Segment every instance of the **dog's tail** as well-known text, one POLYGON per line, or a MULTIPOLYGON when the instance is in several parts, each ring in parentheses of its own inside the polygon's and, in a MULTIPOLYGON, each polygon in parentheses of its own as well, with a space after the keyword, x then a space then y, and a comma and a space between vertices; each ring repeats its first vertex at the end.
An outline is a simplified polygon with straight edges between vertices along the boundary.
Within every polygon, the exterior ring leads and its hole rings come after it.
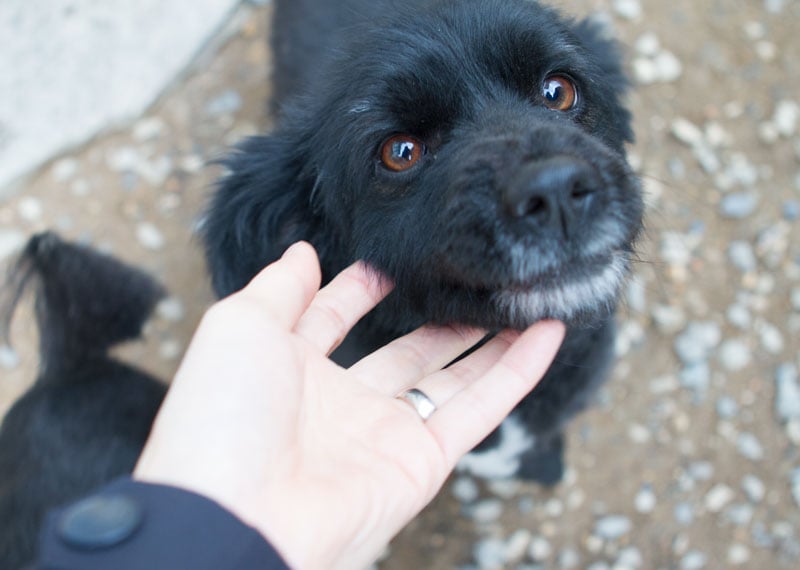
POLYGON ((29 241, 10 270, 0 303, 0 339, 8 344, 11 319, 22 296, 29 287, 36 287, 35 309, 40 339, 40 366, 39 383, 77 377, 67 372, 78 369, 89 360, 105 357, 110 346, 139 336, 145 321, 164 294, 162 287, 146 274, 87 247, 66 242, 52 232, 36 234, 29 241))

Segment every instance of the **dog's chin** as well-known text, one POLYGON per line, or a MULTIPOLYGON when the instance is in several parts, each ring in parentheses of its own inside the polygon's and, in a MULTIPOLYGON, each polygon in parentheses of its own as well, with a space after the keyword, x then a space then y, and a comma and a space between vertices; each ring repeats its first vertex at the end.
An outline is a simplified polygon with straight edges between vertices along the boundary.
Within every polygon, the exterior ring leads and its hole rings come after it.
POLYGON ((511 287, 499 290, 491 295, 491 304, 507 323, 514 328, 524 328, 537 321, 547 319, 557 319, 576 326, 589 326, 606 318, 615 308, 620 291, 628 272, 628 262, 622 254, 613 257, 606 263, 581 272, 572 272, 568 275, 547 280, 540 280, 527 287, 511 287))
MULTIPOLYGON (((549 319, 560 320, 573 327, 589 328, 601 325, 614 311, 629 269, 628 256, 619 250, 603 258, 597 257, 579 264, 575 262, 523 279, 518 276, 503 281, 497 274, 490 285, 477 277, 473 280, 447 281, 447 285, 428 285, 416 290, 416 294, 400 289, 397 301, 405 299, 411 302, 422 321, 440 324, 460 324, 494 330, 509 328, 523 330, 537 321, 549 319)), ((393 306, 394 312, 401 309, 397 306, 393 306)))

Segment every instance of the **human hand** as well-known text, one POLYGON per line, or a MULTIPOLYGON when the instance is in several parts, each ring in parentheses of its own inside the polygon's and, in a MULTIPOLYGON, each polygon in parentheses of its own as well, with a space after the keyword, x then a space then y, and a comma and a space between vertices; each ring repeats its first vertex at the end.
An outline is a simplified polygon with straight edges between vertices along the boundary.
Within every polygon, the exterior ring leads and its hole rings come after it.
POLYGON ((291 247, 280 260, 267 267, 243 290, 217 303, 206 313, 170 389, 133 476, 137 479, 184 488, 211 498, 260 531, 294 568, 359 568, 374 562, 391 539, 434 497, 461 456, 491 432, 545 373, 563 337, 563 324, 540 322, 522 333, 505 330, 474 353, 442 371, 442 367, 483 338, 485 331, 450 327, 424 327, 393 342, 345 370, 326 358, 362 315, 373 308, 392 288, 359 262, 344 271, 320 291, 320 268, 313 247, 303 243, 291 247), (411 387, 419 387, 437 404, 438 410, 426 421, 395 395, 411 387))

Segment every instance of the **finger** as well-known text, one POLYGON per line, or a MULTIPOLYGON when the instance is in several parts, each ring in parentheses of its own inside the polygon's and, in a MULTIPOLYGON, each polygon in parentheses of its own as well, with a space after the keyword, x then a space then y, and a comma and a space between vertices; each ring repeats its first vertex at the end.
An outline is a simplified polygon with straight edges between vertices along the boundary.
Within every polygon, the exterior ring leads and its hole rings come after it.
POLYGON ((490 370, 501 358, 522 333, 517 331, 507 330, 499 333, 476 351, 451 366, 424 377, 414 384, 402 387, 404 389, 414 387, 422 391, 434 402, 437 407, 442 407, 454 396, 490 370))
POLYGON ((295 326, 295 333, 299 335, 327 354, 335 349, 358 320, 378 304, 390 292, 393 287, 389 280, 359 261, 344 270, 316 295, 310 305, 295 326))
POLYGON ((298 242, 286 250, 282 257, 269 265, 256 275, 245 288, 230 297, 231 301, 235 299, 246 301, 255 301, 259 308, 269 314, 281 327, 292 328, 307 308, 319 289, 321 278, 321 272, 318 259, 314 248, 306 242, 298 242))
POLYGON ((564 325, 554 321, 544 321, 536 324, 525 331, 488 372, 453 396, 446 404, 439 408, 427 422, 427 427, 438 442, 449 466, 454 466, 459 459, 487 436, 511 411, 518 402, 532 390, 547 370, 556 354, 564 335, 564 325))
POLYGON ((413 385, 422 378, 442 368, 476 344, 485 336, 486 332, 480 329, 455 326, 425 326, 399 338, 353 365, 350 370, 358 374, 365 384, 385 394, 396 395, 404 388, 413 385))

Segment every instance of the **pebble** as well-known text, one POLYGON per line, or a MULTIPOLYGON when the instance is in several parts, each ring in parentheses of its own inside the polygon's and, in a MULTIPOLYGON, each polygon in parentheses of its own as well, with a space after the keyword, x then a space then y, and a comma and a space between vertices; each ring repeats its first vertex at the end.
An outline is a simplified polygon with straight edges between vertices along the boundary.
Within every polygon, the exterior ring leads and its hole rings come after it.
POLYGON ((770 323, 762 320, 756 322, 755 329, 759 337, 762 348, 770 354, 776 355, 782 352, 784 348, 784 341, 783 336, 779 329, 770 323))
POLYGON ((616 14, 625 19, 630 20, 635 20, 640 18, 642 14, 642 8, 639 0, 614 0, 613 4, 613 8, 616 14))
POLYGON ((216 97, 209 102, 206 107, 206 111, 209 115, 216 116, 231 114, 236 112, 242 107, 242 98, 235 90, 227 90, 216 97))
POLYGON ((790 297, 791 303, 794 310, 800 312, 800 287, 795 287, 791 290, 790 297))
POLYGON ((508 561, 517 561, 523 558, 531 543, 532 537, 531 532, 526 529, 518 529, 507 539, 505 556, 508 561))
POLYGON ((643 567, 644 561, 643 556, 640 550, 634 546, 631 546, 624 548, 620 551, 613 569, 616 570, 620 567, 634 569, 643 567))
POLYGON ((707 363, 703 362, 694 364, 688 366, 682 370, 679 376, 681 384, 684 388, 691 390, 699 397, 702 398, 708 390, 710 383, 710 370, 707 363))
POLYGON ((528 549, 528 553, 531 559, 538 562, 544 561, 548 559, 552 556, 552 547, 550 542, 545 538, 541 536, 537 536, 532 538, 528 549))
POLYGON ((797 129, 797 124, 800 117, 800 106, 793 101, 783 100, 777 104, 774 115, 772 120, 779 134, 785 138, 793 137, 797 129))
POLYGON ((42 217, 44 210, 41 200, 34 197, 24 197, 19 202, 17 207, 19 215, 25 222, 32 223, 39 221, 42 217))
POLYGON ((651 486, 649 485, 643 485, 636 495, 634 502, 636 511, 642 514, 647 514, 653 512, 657 502, 657 498, 651 486))
POLYGON ((601 538, 607 540, 615 540, 627 534, 632 528, 632 522, 628 517, 620 515, 608 515, 597 520, 595 526, 594 533, 601 538))
POLYGON ((734 525, 743 528, 748 526, 752 520, 754 514, 754 510, 753 506, 747 503, 733 504, 725 510, 724 515, 725 519, 734 525))
POLYGON ((782 208, 782 214, 785 220, 789 222, 794 222, 800 219, 800 203, 796 200, 788 200, 783 203, 782 208))
POLYGON ((75 176, 78 170, 79 162, 73 158, 64 158, 55 162, 52 168, 51 173, 54 180, 58 183, 65 183, 75 176))
POLYGON ((681 559, 680 566, 681 570, 700 570, 706 567, 707 559, 706 554, 696 550, 691 550, 681 559))
POLYGON ((711 480, 714 474, 714 465, 708 461, 693 461, 688 467, 688 472, 693 479, 697 481, 707 481, 711 480))
POLYGON ((641 35, 635 42, 634 47, 637 52, 643 56, 652 57, 656 56, 661 48, 660 42, 656 34, 651 32, 648 32, 641 35))
POLYGON ((718 352, 718 357, 720 362, 725 369, 732 372, 740 371, 747 367, 752 361, 752 355, 749 347, 746 341, 742 339, 730 339, 723 342, 720 346, 718 352))
POLYGON ((724 218, 737 220, 746 218, 755 212, 758 206, 758 197, 755 193, 749 192, 738 192, 725 195, 720 202, 720 213, 724 218))
POLYGON ((775 411, 780 421, 786 422, 795 419, 800 419, 800 385, 798 382, 798 369, 793 363, 786 363, 779 366, 775 375, 776 388, 775 397, 775 411))
POLYGON ((735 495, 734 491, 726 485, 722 484, 716 484, 706 495, 704 501, 707 510, 713 513, 719 513, 728 503, 732 501, 735 495))
POLYGON ((730 243, 728 249, 728 257, 730 261, 736 268, 745 273, 757 271, 757 260, 754 249, 749 242, 741 240, 737 240, 730 243))
POLYGON ((150 117, 141 120, 134 125, 132 133, 133 138, 138 142, 144 142, 156 139, 160 136, 166 126, 163 120, 158 117, 150 117))
POLYGON ((470 515, 473 520, 480 524, 484 524, 493 522, 497 520, 503 515, 504 505, 502 501, 498 499, 485 499, 473 505, 470 510, 470 515))
POLYGON ((145 248, 151 250, 159 250, 163 248, 165 244, 165 240, 162 233, 152 223, 143 222, 138 225, 136 229, 136 236, 139 243, 145 248))
POLYGON ((789 237, 791 226, 786 222, 781 220, 773 224, 759 233, 756 243, 756 252, 759 258, 770 268, 776 268, 783 262, 789 243, 789 237))
POLYGON ((692 147, 697 146, 704 143, 704 133, 699 127, 687 119, 679 117, 672 122, 671 131, 675 138, 686 145, 692 147))
POLYGON ((668 335, 672 335, 683 329, 686 325, 686 318, 684 310, 678 306, 657 304, 651 309, 651 315, 658 330, 663 334, 668 335))
POLYGON ((766 494, 766 488, 763 482, 759 478, 751 474, 747 474, 742 480, 741 486, 745 494, 750 501, 754 503, 758 503, 762 501, 766 494))
POLYGON ((10 230, 0 229, 0 262, 12 256, 25 244, 26 240, 25 235, 21 232, 14 230, 10 230))
POLYGON ((672 515, 677 523, 684 526, 690 525, 694 519, 694 508, 688 503, 678 503, 672 510, 672 515))
POLYGON ((729 322, 735 326, 743 330, 747 330, 750 328, 752 321, 751 312, 744 306, 738 303, 730 306, 726 313, 729 322))
POLYGON ((720 342, 722 335, 720 327, 712 321, 694 321, 689 323, 685 330, 675 339, 674 344, 675 351, 682 362, 687 365, 696 364, 703 362, 709 357, 710 353, 720 342))
POLYGON ((11 370, 19 366, 20 360, 19 356, 13 348, 7 345, 0 345, 0 368, 7 370, 11 370))
POLYGON ((185 309, 181 300, 175 297, 168 297, 159 303, 156 308, 156 314, 163 319, 172 322, 179 322, 185 318, 185 309))
POLYGON ((462 503, 471 503, 478 499, 480 492, 478 485, 473 479, 469 477, 461 476, 456 479, 451 486, 451 491, 457 500, 462 503))
POLYGON ((750 561, 751 554, 749 548, 741 544, 737 543, 730 546, 727 553, 727 560, 728 564, 736 566, 742 565, 750 561))
POLYGON ((722 419, 727 419, 725 420, 733 419, 739 413, 739 406, 735 399, 729 396, 722 396, 717 399, 715 408, 718 416, 722 419))
POLYGON ((503 540, 495 538, 485 538, 476 542, 473 548, 473 556, 480 569, 485 570, 492 570, 504 568, 506 563, 506 546, 503 540))
POLYGON ((790 477, 791 481, 791 487, 792 495, 794 499, 798 506, 800 506, 800 468, 795 468, 791 473, 790 477))
POLYGON ((561 550, 557 558, 559 568, 566 570, 570 570, 579 566, 581 560, 579 552, 575 549, 570 547, 566 547, 561 550))
POLYGON ((164 360, 169 361, 173 361, 177 359, 182 355, 183 349, 182 343, 176 339, 167 339, 160 343, 159 348, 159 356, 164 360))
POLYGON ((753 434, 749 432, 741 432, 737 439, 737 449, 742 456, 752 461, 759 461, 763 459, 764 455, 763 447, 757 437, 753 434))

